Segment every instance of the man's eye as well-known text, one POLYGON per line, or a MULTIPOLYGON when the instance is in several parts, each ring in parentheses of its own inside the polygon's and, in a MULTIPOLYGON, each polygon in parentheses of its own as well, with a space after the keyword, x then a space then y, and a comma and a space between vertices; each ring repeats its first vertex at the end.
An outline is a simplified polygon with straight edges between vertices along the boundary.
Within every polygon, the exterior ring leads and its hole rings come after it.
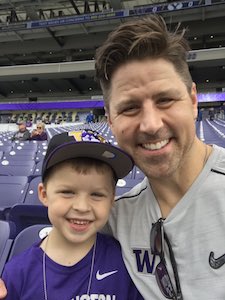
POLYGON ((130 107, 123 108, 121 111, 122 114, 127 114, 127 115, 136 113, 138 109, 138 107, 136 106, 128 106, 130 107))
POLYGON ((172 104, 175 100, 172 98, 161 98, 163 99, 159 99, 158 102, 159 105, 168 105, 172 104))

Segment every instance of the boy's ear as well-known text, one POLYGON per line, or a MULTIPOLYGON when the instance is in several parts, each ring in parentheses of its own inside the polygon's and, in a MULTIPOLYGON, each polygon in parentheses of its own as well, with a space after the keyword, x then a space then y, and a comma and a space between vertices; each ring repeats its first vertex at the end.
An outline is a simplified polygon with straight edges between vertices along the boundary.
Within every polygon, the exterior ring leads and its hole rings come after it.
POLYGON ((45 188, 43 183, 39 183, 38 188, 38 195, 39 199, 44 206, 48 207, 48 202, 46 188, 45 188))

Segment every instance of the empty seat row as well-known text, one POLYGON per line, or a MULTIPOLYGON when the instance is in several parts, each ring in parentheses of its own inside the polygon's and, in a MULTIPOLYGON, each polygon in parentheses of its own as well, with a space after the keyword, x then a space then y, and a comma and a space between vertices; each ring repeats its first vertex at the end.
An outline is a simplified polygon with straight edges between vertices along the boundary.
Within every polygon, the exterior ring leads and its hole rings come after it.
POLYGON ((41 160, 36 163, 35 161, 31 160, 8 160, 10 161, 4 160, 0 160, 0 176, 26 176, 37 175, 41 175, 41 172, 43 160, 41 160))

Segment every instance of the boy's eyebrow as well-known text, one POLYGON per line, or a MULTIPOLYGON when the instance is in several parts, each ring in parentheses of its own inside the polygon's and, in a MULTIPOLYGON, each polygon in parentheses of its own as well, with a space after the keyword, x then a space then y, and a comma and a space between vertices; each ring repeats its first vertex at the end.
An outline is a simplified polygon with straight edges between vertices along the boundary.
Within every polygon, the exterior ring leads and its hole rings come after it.
POLYGON ((71 185, 66 183, 62 183, 58 184, 59 185, 55 188, 57 189, 68 188, 73 188, 74 186, 75 185, 71 185))

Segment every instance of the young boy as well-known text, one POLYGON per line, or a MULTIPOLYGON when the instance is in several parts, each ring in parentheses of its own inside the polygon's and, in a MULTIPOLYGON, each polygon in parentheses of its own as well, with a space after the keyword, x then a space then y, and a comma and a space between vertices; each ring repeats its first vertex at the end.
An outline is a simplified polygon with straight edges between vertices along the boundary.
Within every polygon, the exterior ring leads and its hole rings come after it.
POLYGON ((30 248, 7 263, 4 270, 3 276, 8 292, 6 299, 15 300, 95 300, 122 300, 143 299, 132 282, 123 262, 120 245, 116 240, 99 232, 107 221, 112 206, 114 202, 115 188, 117 180, 127 175, 133 166, 133 161, 128 155, 118 148, 114 147, 108 143, 97 133, 90 130, 85 130, 78 132, 66 132, 56 135, 50 140, 47 152, 43 163, 42 176, 42 182, 38 187, 39 199, 48 209, 49 218, 52 224, 52 229, 49 235, 40 242, 36 243, 30 248))

